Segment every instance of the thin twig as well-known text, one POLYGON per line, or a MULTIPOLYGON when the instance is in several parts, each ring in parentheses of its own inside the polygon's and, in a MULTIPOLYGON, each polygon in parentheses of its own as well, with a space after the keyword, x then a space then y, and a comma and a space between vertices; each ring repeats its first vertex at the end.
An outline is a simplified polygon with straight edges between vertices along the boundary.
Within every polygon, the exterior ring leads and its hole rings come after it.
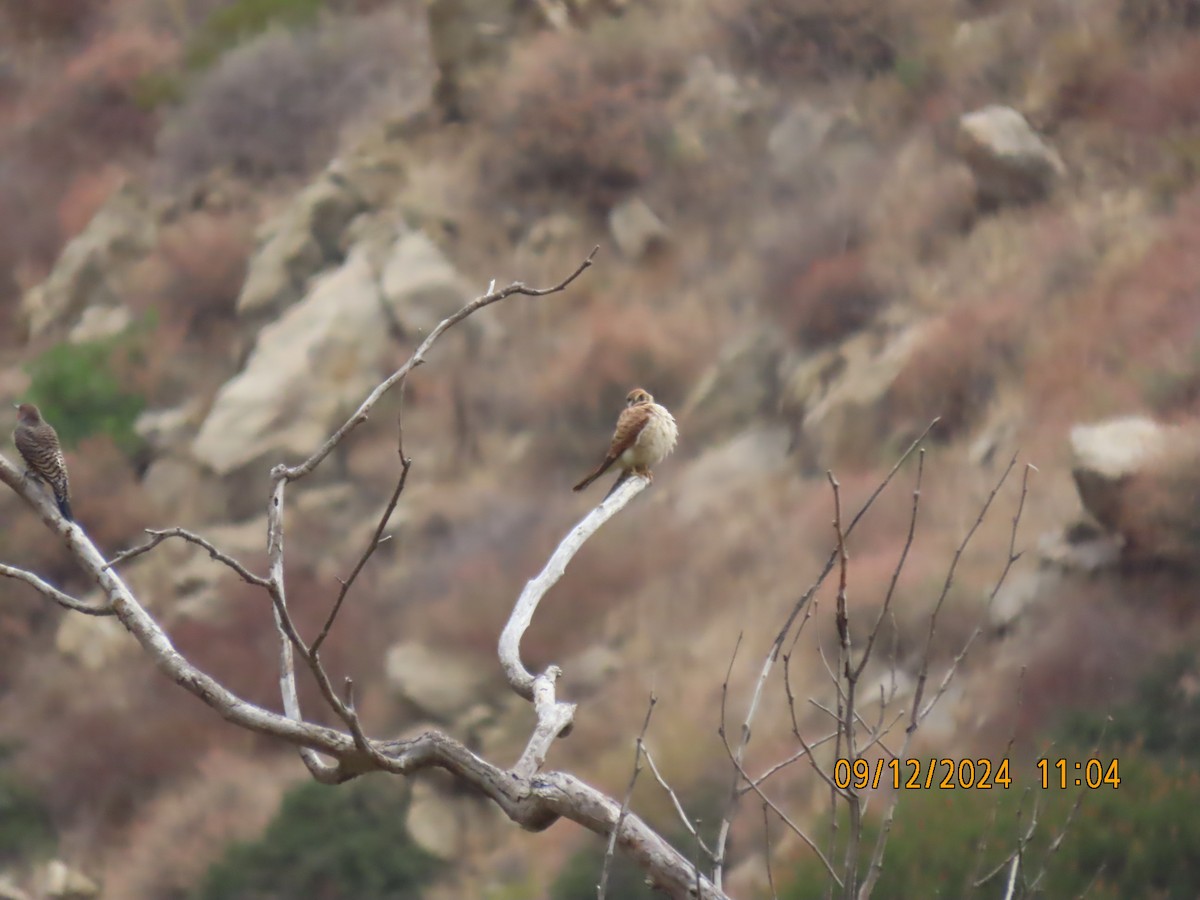
MULTIPOLYGON (((921 434, 916 438, 899 458, 885 477, 861 506, 845 530, 845 535, 849 537, 861 519, 891 482, 899 470, 939 421, 939 417, 933 419, 921 434)), ((797 615, 801 612, 832 570, 837 558, 836 547, 831 553, 818 577, 794 605, 776 639, 773 653, 778 654, 797 615)))
POLYGON ((884 601, 875 623, 868 636, 862 657, 859 662, 855 672, 856 676, 861 675, 870 658, 884 618, 889 614, 897 585, 915 538, 916 526, 920 504, 925 455, 923 447, 918 454, 917 469, 908 529, 901 553, 893 570, 884 601))
POLYGON ((773 900, 778 900, 778 895, 774 881, 771 860, 771 853, 770 830, 768 812, 769 808, 765 801, 762 805, 764 837, 764 845, 765 861, 768 884, 773 900))
MULTIPOLYGON (((979 628, 968 638, 948 673, 927 705, 920 706, 930 664, 933 639, 939 614, 947 597, 959 561, 1015 465, 1015 454, 983 504, 979 514, 958 546, 950 564, 941 592, 930 615, 930 624, 921 658, 921 665, 908 716, 909 720, 899 758, 906 758, 916 732, 923 720, 927 717, 950 684, 950 678, 957 669, 958 662, 964 657, 979 628)), ((890 799, 882 818, 866 874, 858 895, 861 900, 869 898, 882 870, 883 859, 901 792, 895 792, 890 799)), ((999 581, 1003 581, 1019 554, 1015 554, 1015 539, 1023 508, 1028 471, 1027 467, 1018 509, 1014 516, 1010 541, 1009 557, 1001 573, 999 581)), ((994 598, 998 585, 991 593, 994 598)))
POLYGON ((636 741, 634 765, 630 780, 617 818, 610 833, 601 871, 601 875, 597 890, 598 900, 605 900, 610 866, 615 850, 617 838, 623 822, 629 811, 632 794, 642 767, 641 762, 643 754, 644 741, 657 700, 656 696, 651 693, 646 714, 640 733, 636 741))
POLYGON ((561 292, 593 264, 595 255, 600 250, 597 245, 569 276, 549 288, 529 288, 522 282, 515 282, 500 290, 493 290, 475 299, 439 323, 429 334, 405 364, 373 389, 347 421, 309 458, 297 466, 276 466, 272 471, 272 477, 295 481, 311 473, 351 431, 367 420, 370 411, 378 400, 406 377, 410 371, 425 362, 425 354, 445 331, 480 309, 513 295, 544 296, 561 292))
POLYGON ((795 763, 806 756, 811 756, 811 750, 823 745, 834 739, 836 733, 831 733, 808 744, 804 744, 801 749, 785 759, 771 766, 762 774, 745 786, 739 787, 739 797, 752 791, 754 786, 762 785, 772 776, 795 763))
POLYGON ((32 587, 45 597, 65 608, 88 615, 97 617, 114 615, 115 612, 111 605, 95 606, 83 602, 57 589, 38 576, 28 571, 6 565, 0 563, 0 576, 24 582, 32 587))
MULTIPOLYGON (((1048 870, 1050 862, 1061 846, 1081 808, 1082 801, 1087 792, 1080 790, 1060 830, 1051 841, 1042 862, 1038 873, 1030 884, 1030 893, 1034 893, 1040 885, 1048 870)), ((1112 716, 1106 716, 1099 735, 1090 750, 1089 758, 1097 758, 1109 725, 1112 721, 1112 716)))
MULTIPOLYGON (((960 542, 954 553, 940 592, 929 618, 929 623, 922 655, 922 665, 919 671, 912 704, 912 718, 909 728, 914 731, 917 724, 928 711, 922 712, 921 704, 928 676, 932 646, 938 619, 954 581, 958 566, 969 544, 984 520, 1001 488, 1017 462, 1014 455, 982 505, 976 518, 960 542)), ((1006 575, 1013 562, 1008 561, 1001 576, 1006 575)), ((1016 525, 1014 521, 1014 535, 1016 525)))
POLYGON ((241 577, 243 581, 253 585, 266 588, 269 584, 268 580, 251 572, 238 560, 216 548, 211 542, 192 532, 180 527, 167 529, 144 529, 151 537, 148 541, 119 553, 106 563, 104 568, 108 569, 148 552, 170 538, 178 538, 202 548, 208 552, 211 558, 225 565, 241 577))
MULTIPOLYGON (((1031 465, 1026 465, 1022 478, 1022 485, 1017 507, 1012 520, 1007 558, 1001 572, 994 583, 985 607, 990 608, 1013 567, 1024 553, 1015 550, 1015 543, 1028 491, 1028 481, 1031 471, 1038 471, 1031 465)), ((983 632, 985 622, 981 620, 966 639, 943 676, 941 682, 921 714, 923 718, 931 710, 948 688, 959 667, 968 654, 974 643, 983 632)), ((989 504, 1012 467, 1011 463, 988 501, 989 504)))
POLYGON ((658 783, 668 795, 682 824, 689 833, 695 840, 700 850, 711 860, 713 856, 712 850, 705 844, 698 831, 688 817, 676 793, 662 776, 655 763, 649 748, 643 746, 642 754, 649 766, 653 775, 658 783))
MULTIPOLYGON (((801 624, 809 619, 810 603, 837 561, 839 550, 835 547, 818 576, 794 604, 771 646, 754 687, 746 717, 742 729, 741 742, 735 753, 735 768, 740 771, 742 759, 751 734, 751 724, 760 704, 761 697, 772 669, 779 658, 798 617, 804 612, 805 617, 801 624)), ((935 418, 898 459, 889 472, 858 510, 844 531, 844 536, 848 537, 862 518, 886 488, 909 457, 919 448, 920 444, 941 419, 935 418)), ((730 804, 724 815, 715 845, 717 860, 714 866, 714 884, 720 889, 725 846, 730 828, 733 805, 739 795, 738 773, 735 773, 730 794, 730 804)), ((725 695, 728 689, 728 673, 722 689, 722 718, 720 732, 722 739, 727 741, 725 731, 725 695)))
MULTIPOLYGON (((780 819, 795 834, 812 850, 825 867, 827 872, 840 889, 843 885, 843 881, 825 855, 813 840, 771 799, 750 778, 734 755, 734 750, 722 734, 724 748, 727 754, 741 778, 751 785, 754 792, 780 819)), ((714 884, 718 883, 714 877, 714 884)))
POLYGON ((401 446, 401 471, 395 488, 384 511, 379 520, 366 548, 348 578, 341 582, 341 588, 321 630, 311 645, 311 653, 317 654, 328 635, 351 587, 369 560, 383 540, 382 536, 398 503, 405 486, 408 474, 412 464, 412 460, 403 456, 403 451, 401 446))

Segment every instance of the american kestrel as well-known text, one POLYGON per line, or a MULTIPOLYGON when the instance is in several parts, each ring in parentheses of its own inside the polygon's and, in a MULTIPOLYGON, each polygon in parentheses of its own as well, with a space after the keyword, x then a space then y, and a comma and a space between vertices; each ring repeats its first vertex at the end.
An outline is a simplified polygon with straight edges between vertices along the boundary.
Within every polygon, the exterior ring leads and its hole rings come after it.
POLYGON ((654 402, 652 395, 640 388, 636 388, 627 395, 625 408, 619 416, 610 447, 604 459, 596 469, 574 487, 575 492, 584 489, 617 462, 624 470, 609 494, 632 473, 652 479, 650 468, 666 457, 675 447, 678 431, 674 418, 666 408, 654 402))
POLYGON ((14 443, 32 475, 49 485, 62 514, 68 521, 72 520, 68 474, 57 434, 54 428, 43 420, 37 407, 31 404, 17 404, 18 423, 13 433, 14 443))

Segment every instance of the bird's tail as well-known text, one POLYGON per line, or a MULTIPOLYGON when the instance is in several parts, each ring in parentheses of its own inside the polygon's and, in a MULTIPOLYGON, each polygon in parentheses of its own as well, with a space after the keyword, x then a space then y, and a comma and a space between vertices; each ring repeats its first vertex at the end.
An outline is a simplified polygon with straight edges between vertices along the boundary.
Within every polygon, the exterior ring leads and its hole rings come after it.
POLYGON ((56 497, 57 505, 64 518, 69 521, 73 521, 73 515, 69 500, 69 498, 63 496, 61 497, 56 497))
POLYGON ((573 487, 573 490, 577 492, 586 488, 598 478, 606 472, 615 461, 615 457, 607 457, 594 471, 573 487))

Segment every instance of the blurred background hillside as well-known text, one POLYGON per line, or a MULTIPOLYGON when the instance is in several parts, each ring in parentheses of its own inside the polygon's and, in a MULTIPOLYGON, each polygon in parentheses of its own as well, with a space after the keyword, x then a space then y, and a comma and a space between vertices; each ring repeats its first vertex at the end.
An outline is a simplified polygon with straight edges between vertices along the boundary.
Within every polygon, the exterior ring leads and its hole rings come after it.
MULTIPOLYGON (((143 528, 185 526, 261 569, 269 466, 306 457, 444 316, 495 283, 555 284, 600 243, 597 264, 561 296, 506 299, 449 333, 407 387, 404 449, 415 460, 393 533, 359 580, 323 656, 333 675, 353 675, 369 732, 390 737, 436 723, 499 762, 517 759, 533 715, 503 688, 493 648, 513 600, 569 527, 603 495, 569 491, 605 446, 626 391, 640 384, 677 415, 682 440, 647 492, 588 544, 539 612, 524 648, 533 665, 562 664, 578 725, 548 760, 620 796, 650 691, 659 697, 650 739, 659 765, 704 827, 718 820, 730 772, 717 732, 722 682, 739 632, 745 636, 730 684, 736 715, 778 626, 832 549, 830 468, 850 506, 861 502, 934 416, 916 541, 884 636, 903 700, 951 554, 1014 453, 1034 467, 1017 545, 1026 552, 992 603, 1020 487, 1014 475, 959 568, 933 647, 938 679, 980 621, 985 629, 915 747, 921 757, 1012 757, 1013 791, 911 794, 903 800, 879 897, 964 896, 1026 828, 1038 755, 1122 760, 1121 788, 1088 791, 1035 896, 1188 897, 1200 896, 1199 673, 1196 662, 1200 476, 1200 4, 1197 0, 126 0, 0 0, 0 401, 35 400, 65 441, 78 521, 109 555, 141 541, 143 528), (989 855, 970 842, 990 827, 989 855)), ((435 779, 315 787, 292 751, 233 729, 158 674, 113 621, 67 616, 11 582, 0 584, 0 898, 580 898, 594 896, 600 842, 570 824, 524 835, 483 802, 435 779)), ((277 709, 277 642, 267 601, 191 547, 164 545, 124 572, 182 651, 248 699, 277 709)), ((290 497, 290 603, 311 634, 364 546, 398 476, 393 398, 290 497)), ((851 605, 859 629, 874 619, 906 537, 913 472, 906 468, 851 541, 851 605)), ((0 492, 0 557, 83 596, 90 590, 25 505, 0 492)), ((734 823, 730 889, 739 897, 767 896, 761 809, 749 802, 734 823)), ((831 646, 832 608, 824 593, 790 672, 798 696, 828 703, 833 693, 816 645, 831 646)), ((823 896, 822 872, 781 828, 770 845, 779 896, 823 896)), ((748 766, 759 771, 796 747, 781 695, 758 718, 748 766)), ((829 793, 807 767, 793 767, 774 788, 798 821, 817 822, 829 793)), ((1078 792, 1044 791, 1032 853, 1046 855, 1078 792)), ((634 803, 673 840, 682 833, 663 795, 646 786, 634 803)), ((637 874, 619 868, 612 896, 643 896, 637 874)), ((801 725, 824 734, 826 716, 809 704, 801 725)))

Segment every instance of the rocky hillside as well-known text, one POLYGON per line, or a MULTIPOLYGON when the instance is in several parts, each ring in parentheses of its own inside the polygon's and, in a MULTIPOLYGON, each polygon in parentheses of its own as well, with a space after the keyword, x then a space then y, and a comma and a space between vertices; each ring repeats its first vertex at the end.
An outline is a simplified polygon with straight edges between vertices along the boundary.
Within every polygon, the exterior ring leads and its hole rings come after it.
MULTIPOLYGON (((404 449, 415 462, 389 541, 369 563, 325 653, 330 670, 354 677, 369 731, 392 736, 435 722, 500 760, 518 755, 530 716, 502 687, 493 646, 514 599, 563 534, 600 496, 569 491, 603 448, 627 389, 641 384, 677 414, 682 441, 647 493, 588 544, 540 613, 525 645, 535 664, 561 663, 579 724, 550 760, 620 795, 651 690, 660 767, 700 807, 727 788, 728 760, 716 734, 725 668, 741 633, 731 691, 748 687, 777 628, 832 549, 830 469, 848 506, 861 502, 932 419, 916 543, 898 587, 889 635, 898 672, 912 678, 930 610, 955 548, 1012 456, 1033 466, 1016 548, 1026 551, 994 601, 987 596, 1006 560, 1021 471, 1011 478, 957 571, 933 650, 938 678, 980 621, 985 628, 917 749, 937 756, 1034 755, 1070 716, 1112 710, 1195 639, 1200 331, 1200 7, 1180 1, 714 0, 701 4, 397 2, 49 0, 0 6, 0 395, 35 399, 65 439, 79 522, 110 554, 141 541, 143 528, 183 526, 261 568, 270 466, 307 457, 442 318, 495 283, 554 284, 600 244, 596 265, 560 296, 511 298, 474 316, 440 343, 406 389, 404 449)), ((41 839, 0 847, 0 883, 14 896, 190 897, 233 842, 255 840, 306 773, 291 752, 234 731, 157 675, 115 623, 60 614, 12 583, 0 584, 0 782, 22 785, 41 839)), ((274 632, 267 602, 190 544, 164 545, 129 568, 127 577, 182 650, 253 701, 278 707, 274 632)), ((399 473, 392 396, 294 497, 288 514, 291 599, 302 628, 315 629, 371 533, 399 473)), ((585 837, 565 825, 533 837, 442 782, 418 781, 405 801, 407 834, 431 858, 457 862, 429 877, 424 896, 548 897, 585 837)), ((864 622, 878 609, 907 536, 912 471, 855 534, 850 577, 864 622)), ((0 555, 82 595, 89 590, 17 497, 1 493, 0 555)), ((832 692, 817 646, 833 635, 832 605, 823 604, 791 670, 797 693, 826 703, 832 692)), ((736 819, 732 890, 751 897, 766 875, 755 808, 736 819)), ((787 753, 792 725, 780 703, 759 720, 750 754, 756 767, 787 753)), ((823 797, 799 773, 777 790, 800 818, 819 812, 823 797)), ((785 840, 775 853, 789 866, 804 854, 785 840)))

